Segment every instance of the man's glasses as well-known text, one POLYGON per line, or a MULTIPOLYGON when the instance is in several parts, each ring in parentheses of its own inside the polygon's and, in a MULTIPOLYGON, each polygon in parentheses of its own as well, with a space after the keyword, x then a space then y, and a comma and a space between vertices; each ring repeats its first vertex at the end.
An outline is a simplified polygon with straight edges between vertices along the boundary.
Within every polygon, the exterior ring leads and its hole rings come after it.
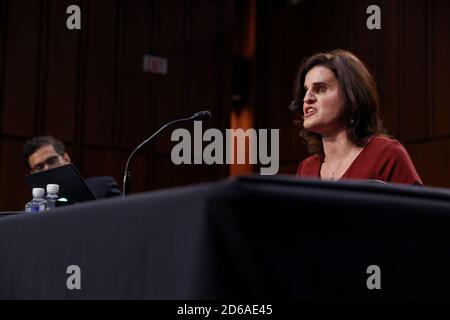
POLYGON ((44 161, 35 165, 32 169, 31 167, 32 172, 35 173, 40 172, 44 170, 46 165, 50 168, 52 168, 61 164, 61 160, 60 155, 55 155, 48 158, 44 161))

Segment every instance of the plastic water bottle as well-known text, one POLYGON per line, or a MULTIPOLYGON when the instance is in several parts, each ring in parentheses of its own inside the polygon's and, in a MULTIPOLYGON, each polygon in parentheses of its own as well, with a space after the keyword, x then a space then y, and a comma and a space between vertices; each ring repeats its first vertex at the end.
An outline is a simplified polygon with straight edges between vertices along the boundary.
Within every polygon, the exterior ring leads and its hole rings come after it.
POLYGON ((48 184, 46 188, 47 192, 47 194, 45 198, 45 210, 50 210, 55 208, 56 207, 56 203, 59 198, 58 194, 59 192, 59 185, 55 184, 48 184))
POLYGON ((32 192, 33 196, 33 199, 25 205, 25 211, 28 212, 38 212, 45 211, 45 202, 44 198, 45 190, 42 188, 33 188, 32 192))

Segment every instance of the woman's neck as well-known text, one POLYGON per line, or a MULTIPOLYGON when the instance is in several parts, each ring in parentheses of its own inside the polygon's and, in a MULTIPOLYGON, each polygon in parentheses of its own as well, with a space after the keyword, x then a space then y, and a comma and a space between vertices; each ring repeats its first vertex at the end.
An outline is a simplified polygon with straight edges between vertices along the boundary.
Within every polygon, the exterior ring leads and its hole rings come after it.
POLYGON ((326 161, 331 162, 337 161, 347 156, 351 149, 355 147, 347 137, 347 133, 345 129, 343 129, 331 135, 326 136, 322 136, 323 148, 324 153, 326 161))

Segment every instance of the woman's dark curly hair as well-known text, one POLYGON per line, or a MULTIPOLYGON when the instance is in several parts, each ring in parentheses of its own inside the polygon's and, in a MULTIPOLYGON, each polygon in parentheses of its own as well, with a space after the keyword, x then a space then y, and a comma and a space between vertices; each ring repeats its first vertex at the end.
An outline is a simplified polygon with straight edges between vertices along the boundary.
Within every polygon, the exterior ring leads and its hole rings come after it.
POLYGON ((370 137, 376 135, 384 135, 385 133, 379 114, 379 97, 374 79, 366 67, 355 55, 348 51, 342 50, 334 50, 329 52, 316 54, 305 59, 300 67, 294 86, 294 99, 290 106, 290 110, 301 114, 300 121, 298 121, 302 128, 300 135, 305 139, 310 152, 314 154, 323 154, 323 149, 322 138, 320 134, 307 130, 303 126, 303 99, 305 95, 304 83, 306 75, 310 70, 317 66, 322 66, 331 70, 334 74, 338 81, 344 102, 342 118, 347 124, 347 135, 349 140, 355 145, 361 147, 365 145, 370 137))

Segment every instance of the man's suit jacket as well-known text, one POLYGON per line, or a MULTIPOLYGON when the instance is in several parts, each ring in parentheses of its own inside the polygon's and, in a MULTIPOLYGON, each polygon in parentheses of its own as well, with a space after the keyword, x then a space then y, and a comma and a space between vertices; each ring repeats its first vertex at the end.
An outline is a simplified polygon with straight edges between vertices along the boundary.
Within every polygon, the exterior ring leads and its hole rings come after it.
POLYGON ((98 177, 86 178, 85 181, 89 187, 93 192, 98 199, 112 197, 121 195, 120 189, 117 183, 112 176, 100 176, 98 177))

